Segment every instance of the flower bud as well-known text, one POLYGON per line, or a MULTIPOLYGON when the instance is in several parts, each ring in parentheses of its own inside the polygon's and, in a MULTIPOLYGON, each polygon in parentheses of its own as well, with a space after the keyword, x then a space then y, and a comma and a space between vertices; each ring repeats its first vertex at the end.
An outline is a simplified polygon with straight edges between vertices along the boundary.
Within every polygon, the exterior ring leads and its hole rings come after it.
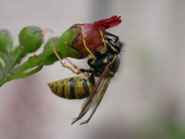
POLYGON ((34 26, 27 26, 29 27, 24 27, 19 34, 19 41, 20 45, 24 48, 24 52, 26 53, 30 53, 35 51, 39 49, 43 41, 43 34, 42 30, 38 27, 34 26))

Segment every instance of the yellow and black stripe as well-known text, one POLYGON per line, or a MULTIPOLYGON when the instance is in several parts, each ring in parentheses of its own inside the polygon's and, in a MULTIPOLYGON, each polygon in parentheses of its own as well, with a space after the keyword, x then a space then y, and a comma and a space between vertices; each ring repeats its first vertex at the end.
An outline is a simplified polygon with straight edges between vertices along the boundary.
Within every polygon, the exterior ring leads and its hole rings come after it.
POLYGON ((55 94, 60 97, 68 99, 80 99, 88 97, 92 91, 94 87, 94 84, 92 83, 87 79, 85 79, 81 77, 71 77, 73 78, 68 78, 61 80, 49 83, 48 84, 48 85, 54 94, 55 94))

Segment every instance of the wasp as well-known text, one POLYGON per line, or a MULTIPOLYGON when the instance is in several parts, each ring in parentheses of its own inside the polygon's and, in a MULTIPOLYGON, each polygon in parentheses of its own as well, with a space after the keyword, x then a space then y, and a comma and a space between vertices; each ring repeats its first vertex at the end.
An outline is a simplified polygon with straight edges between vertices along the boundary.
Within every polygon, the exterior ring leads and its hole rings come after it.
POLYGON ((102 99, 106 91, 112 77, 114 76, 118 69, 120 64, 120 60, 119 55, 123 44, 119 41, 117 36, 106 32, 106 33, 108 37, 105 39, 107 50, 106 52, 97 52, 95 53, 96 61, 92 58, 90 58, 87 62, 90 67, 89 69, 80 69, 80 73, 81 72, 89 73, 89 77, 87 79, 83 77, 78 77, 78 76, 57 81, 48 84, 53 93, 61 97, 69 99, 78 99, 87 98, 78 117, 73 120, 72 123, 73 124, 79 120, 92 108, 92 112, 87 120, 81 123, 82 124, 88 123, 94 114, 102 99), (98 77, 97 82, 95 78, 95 77, 98 77))
POLYGON ((82 59, 88 57, 89 55, 95 60, 96 58, 95 53, 101 51, 106 52, 107 50, 105 39, 111 34, 106 34, 106 30, 110 28, 118 26, 122 21, 120 16, 112 16, 112 17, 93 22, 94 23, 80 24, 75 24, 73 25, 62 34, 60 38, 56 44, 53 44, 53 49, 54 53, 58 59, 62 66, 70 70, 74 73, 76 74, 80 74, 81 72, 77 66, 72 63, 69 59, 66 59, 69 57, 78 59, 82 59), (75 69, 68 65, 64 63, 63 63, 62 59, 64 59, 65 58, 75 69))

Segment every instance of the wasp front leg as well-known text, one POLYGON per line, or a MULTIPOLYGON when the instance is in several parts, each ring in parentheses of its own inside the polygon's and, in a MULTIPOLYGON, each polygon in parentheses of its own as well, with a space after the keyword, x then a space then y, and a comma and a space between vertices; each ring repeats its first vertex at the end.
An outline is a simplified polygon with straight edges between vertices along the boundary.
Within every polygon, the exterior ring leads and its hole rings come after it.
POLYGON ((115 42, 117 42, 119 38, 117 38, 119 37, 111 33, 107 32, 105 32, 105 35, 113 37, 115 42))

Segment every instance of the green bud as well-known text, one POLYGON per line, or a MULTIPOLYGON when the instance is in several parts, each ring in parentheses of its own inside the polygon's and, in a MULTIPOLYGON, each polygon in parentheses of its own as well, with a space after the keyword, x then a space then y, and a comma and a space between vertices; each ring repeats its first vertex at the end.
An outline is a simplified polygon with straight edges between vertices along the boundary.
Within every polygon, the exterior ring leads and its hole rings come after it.
POLYGON ((43 41, 43 36, 42 32, 43 33, 41 29, 39 27, 33 26, 27 26, 29 27, 24 27, 19 34, 19 41, 20 45, 24 48, 24 52, 26 53, 30 53, 35 51, 39 49, 43 41))
POLYGON ((4 30, 0 30, 0 51, 4 53, 8 53, 11 49, 12 47, 13 41, 11 36, 7 30, 3 29, 4 30))

